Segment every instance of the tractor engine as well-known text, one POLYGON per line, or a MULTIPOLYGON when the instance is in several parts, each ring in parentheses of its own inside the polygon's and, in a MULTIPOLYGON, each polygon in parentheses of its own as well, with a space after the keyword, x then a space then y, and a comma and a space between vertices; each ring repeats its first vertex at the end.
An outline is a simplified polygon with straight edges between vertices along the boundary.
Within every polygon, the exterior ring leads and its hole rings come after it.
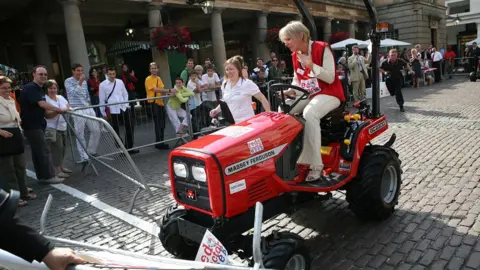
MULTIPOLYGON (((298 153, 298 143, 292 145, 292 142, 301 142, 303 124, 293 116, 283 114, 275 112, 264 112, 250 119, 235 125, 230 126, 186 144, 172 151, 169 157, 169 167, 171 183, 174 199, 181 205, 188 209, 193 209, 213 217, 231 217, 244 212, 255 205, 256 201, 264 201, 276 196, 281 192, 281 187, 274 181, 269 181, 270 177, 277 173, 277 167, 281 167, 285 170, 283 166, 276 166, 276 161, 280 160, 284 163, 291 163, 295 164, 298 153)), ((296 166, 288 166, 295 170, 296 166)))

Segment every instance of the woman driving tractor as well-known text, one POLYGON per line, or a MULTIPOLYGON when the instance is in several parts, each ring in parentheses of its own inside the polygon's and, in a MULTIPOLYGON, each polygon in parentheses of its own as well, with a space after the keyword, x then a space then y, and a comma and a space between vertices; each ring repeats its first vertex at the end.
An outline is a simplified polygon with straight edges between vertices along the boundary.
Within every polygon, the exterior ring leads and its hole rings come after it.
MULTIPOLYGON (((345 100, 342 84, 336 75, 335 60, 331 49, 328 43, 319 41, 314 41, 310 40, 310 31, 305 25, 298 21, 292 21, 280 30, 279 35, 280 39, 292 52, 292 60, 294 71, 294 76, 292 84, 303 88, 310 93, 309 99, 300 102, 290 113, 297 113, 303 110, 303 116, 306 121, 304 131, 303 150, 297 162, 299 164, 308 166, 310 170, 308 175, 304 181, 310 182, 325 179, 322 174, 323 166, 320 149, 321 149, 321 139, 320 120, 331 111, 339 107, 345 100)), ((301 93, 289 88, 284 94, 293 98, 301 93)))

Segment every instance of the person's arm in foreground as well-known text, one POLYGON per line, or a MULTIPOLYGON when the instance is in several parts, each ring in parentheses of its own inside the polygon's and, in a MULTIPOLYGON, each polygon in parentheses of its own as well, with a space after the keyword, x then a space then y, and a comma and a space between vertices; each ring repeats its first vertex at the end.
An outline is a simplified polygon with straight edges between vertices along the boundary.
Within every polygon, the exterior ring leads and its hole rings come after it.
POLYGON ((39 262, 43 262, 52 270, 64 270, 69 264, 83 264, 84 262, 81 258, 76 255, 72 250, 63 248, 55 248, 53 244, 47 239, 38 233, 33 229, 21 223, 16 217, 8 221, 2 221, 0 225, 0 234, 2 239, 9 239, 0 241, 0 248, 17 256, 29 262, 37 261, 39 262))

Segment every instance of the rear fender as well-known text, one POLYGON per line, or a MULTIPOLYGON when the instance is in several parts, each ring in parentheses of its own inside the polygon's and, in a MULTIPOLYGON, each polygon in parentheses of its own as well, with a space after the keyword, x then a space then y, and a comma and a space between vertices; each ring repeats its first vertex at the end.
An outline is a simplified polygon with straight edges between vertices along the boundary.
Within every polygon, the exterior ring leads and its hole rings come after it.
POLYGON ((358 134, 356 138, 354 146, 355 148, 351 168, 351 172, 352 176, 356 176, 357 174, 363 152, 365 148, 372 140, 380 135, 388 129, 388 122, 385 116, 383 116, 377 119, 370 119, 369 124, 362 129, 358 134))

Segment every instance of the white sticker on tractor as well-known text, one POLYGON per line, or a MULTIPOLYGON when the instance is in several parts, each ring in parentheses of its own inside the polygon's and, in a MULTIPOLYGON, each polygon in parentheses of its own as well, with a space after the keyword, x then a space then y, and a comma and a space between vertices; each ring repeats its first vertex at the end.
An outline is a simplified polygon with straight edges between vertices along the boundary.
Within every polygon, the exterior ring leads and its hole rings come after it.
POLYGON ((237 138, 242 136, 254 130, 254 129, 250 127, 238 126, 230 126, 225 128, 224 128, 217 131, 211 134, 212 135, 220 135, 224 136, 237 138))
POLYGON ((230 193, 230 194, 234 194, 241 191, 246 189, 246 183, 245 179, 242 179, 242 180, 234 182, 229 185, 230 193))
POLYGON ((373 134, 387 125, 387 121, 385 120, 384 120, 383 121, 375 125, 369 129, 369 133, 370 135, 373 134))
POLYGON ((250 140, 247 144, 250 150, 250 154, 254 154, 260 152, 264 150, 263 144, 261 139, 259 138, 256 139, 251 141, 250 140))
POLYGON ((253 166, 258 164, 275 157, 275 156, 279 155, 282 151, 287 145, 288 144, 284 144, 282 145, 277 147, 266 151, 254 156, 236 163, 226 167, 225 170, 225 174, 228 176, 239 172, 253 166))

